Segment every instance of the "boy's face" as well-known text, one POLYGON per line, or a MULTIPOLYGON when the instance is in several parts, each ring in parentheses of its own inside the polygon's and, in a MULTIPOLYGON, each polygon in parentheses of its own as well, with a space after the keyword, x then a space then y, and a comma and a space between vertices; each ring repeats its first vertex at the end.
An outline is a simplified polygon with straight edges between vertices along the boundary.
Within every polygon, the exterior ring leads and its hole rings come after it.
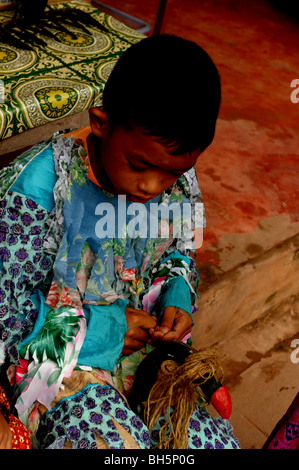
POLYGON ((93 152, 92 165, 96 177, 102 187, 113 194, 126 195, 127 200, 134 202, 144 203, 155 197, 171 186, 181 175, 194 166, 199 155, 198 151, 193 153, 174 156, 169 154, 169 150, 151 136, 145 135, 139 126, 129 130, 119 127, 110 132, 108 126, 101 126, 101 132, 94 124, 94 119, 91 119, 91 126, 94 134, 101 139, 98 146, 93 152))

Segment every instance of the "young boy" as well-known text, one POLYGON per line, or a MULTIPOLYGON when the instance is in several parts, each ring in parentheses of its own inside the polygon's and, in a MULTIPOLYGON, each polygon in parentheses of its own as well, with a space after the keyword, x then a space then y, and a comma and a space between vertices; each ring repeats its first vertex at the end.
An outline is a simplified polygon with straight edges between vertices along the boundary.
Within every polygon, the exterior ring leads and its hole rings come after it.
MULTIPOLYGON (((201 200, 194 169, 197 158, 213 140, 220 102, 220 82, 217 70, 209 56, 196 44, 171 35, 161 35, 144 39, 127 50, 118 61, 106 84, 103 97, 103 107, 90 109, 90 128, 59 135, 34 147, 2 171, 2 210, 0 255, 2 275, 0 286, 2 345, 10 367, 7 374, 15 384, 15 408, 22 422, 31 429, 33 445, 42 448, 74 447, 149 448, 156 443, 142 421, 131 411, 126 402, 137 366, 151 348, 159 343, 188 337, 192 327, 198 277, 190 237, 174 237, 177 219, 168 220, 152 214, 151 207, 165 207, 174 202, 181 208, 188 203, 191 207, 193 229, 195 204, 201 200), (166 224, 170 232, 168 236, 161 236, 166 224), (152 237, 153 225, 159 229, 152 237)), ((221 419, 213 420, 199 407, 194 414, 189 432, 189 447, 238 447, 229 424, 221 419)))

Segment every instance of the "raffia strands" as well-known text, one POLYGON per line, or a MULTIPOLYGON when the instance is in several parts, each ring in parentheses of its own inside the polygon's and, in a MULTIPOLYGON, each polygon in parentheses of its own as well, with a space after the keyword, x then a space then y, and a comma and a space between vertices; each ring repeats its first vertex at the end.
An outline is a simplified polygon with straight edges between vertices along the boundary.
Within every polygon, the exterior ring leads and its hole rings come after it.
POLYGON ((162 416, 166 419, 159 431, 159 444, 156 446, 162 449, 184 449, 188 448, 188 427, 190 418, 194 410, 199 396, 204 397, 199 387, 202 384, 218 372, 222 375, 222 370, 220 366, 220 358, 216 350, 210 349, 205 349, 198 351, 194 350, 185 360, 182 365, 170 360, 164 361, 159 372, 157 380, 152 388, 145 406, 145 421, 151 433, 157 420, 162 416))

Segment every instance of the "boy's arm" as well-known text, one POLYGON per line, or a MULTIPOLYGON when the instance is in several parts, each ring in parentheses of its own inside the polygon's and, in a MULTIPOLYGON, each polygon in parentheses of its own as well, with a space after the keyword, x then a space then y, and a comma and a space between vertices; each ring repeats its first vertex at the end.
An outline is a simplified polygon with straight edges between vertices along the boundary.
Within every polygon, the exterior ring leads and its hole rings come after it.
POLYGON ((191 265, 191 259, 183 256, 179 251, 171 254, 166 263, 171 266, 165 280, 165 282, 157 301, 160 314, 157 326, 149 331, 153 341, 164 341, 181 340, 190 333, 193 325, 193 318, 192 314, 197 310, 195 305, 198 280, 199 278, 196 265, 191 265))
POLYGON ((162 260, 159 265, 158 272, 155 276, 165 278, 158 300, 160 314, 159 325, 151 331, 152 338, 167 341, 175 339, 181 340, 190 332, 193 325, 193 321, 192 314, 197 311, 196 303, 199 278, 196 262, 196 249, 200 248, 198 241, 202 239, 202 232, 205 225, 205 220, 201 195, 198 185, 195 170, 193 169, 181 177, 177 183, 176 183, 184 195, 190 201, 191 213, 191 229, 193 233, 193 238, 191 231, 187 234, 187 238, 175 239, 170 247, 166 252, 162 260))

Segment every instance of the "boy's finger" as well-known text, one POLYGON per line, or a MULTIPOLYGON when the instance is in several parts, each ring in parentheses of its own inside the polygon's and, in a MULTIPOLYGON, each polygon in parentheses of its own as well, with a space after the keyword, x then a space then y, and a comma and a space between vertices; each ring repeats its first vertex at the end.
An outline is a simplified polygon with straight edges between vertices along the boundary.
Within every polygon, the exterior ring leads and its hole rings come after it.
POLYGON ((127 323, 129 328, 132 327, 138 326, 145 329, 153 328, 156 326, 157 322, 156 318, 146 312, 145 311, 131 308, 126 308, 126 313, 127 323))
POLYGON ((149 331, 150 334, 154 342, 155 341, 164 341, 164 336, 169 332, 172 330, 174 324, 175 318, 177 312, 177 308, 172 306, 169 306, 164 309, 163 317, 160 325, 155 327, 154 329, 149 331))
POLYGON ((125 340, 135 340, 143 342, 147 342, 148 338, 149 338, 149 334, 147 330, 142 328, 138 326, 134 327, 132 327, 128 329, 125 336, 125 340))
POLYGON ((169 322, 168 325, 170 325, 173 312, 174 308, 175 312, 174 318, 170 328, 166 326, 162 326, 163 321, 160 327, 157 326, 152 332, 150 329, 150 334, 153 340, 166 341, 181 340, 186 334, 190 333, 192 325, 192 319, 188 314, 184 314, 179 311, 174 307, 167 307, 164 312, 166 312, 166 317, 164 325, 167 325, 167 321, 169 322))
POLYGON ((144 345, 144 343, 140 342, 136 341, 129 341, 131 342, 125 341, 124 344, 122 351, 122 354, 125 355, 129 355, 136 351, 137 350, 141 349, 144 345))
POLYGON ((183 339, 187 334, 191 332, 191 328, 189 328, 184 330, 178 329, 176 330, 174 329, 171 331, 165 334, 163 338, 163 341, 170 341, 177 340, 179 341, 183 339))
POLYGON ((122 354, 127 355, 131 354, 136 350, 141 349, 147 342, 149 338, 149 336, 148 331, 138 326, 136 326, 128 329, 125 336, 124 341, 124 345, 122 350, 122 354))
POLYGON ((191 331, 192 325, 192 319, 190 315, 186 314, 184 314, 179 311, 176 316, 173 329, 165 339, 169 340, 170 334, 171 333, 175 334, 173 335, 175 336, 171 339, 182 339, 185 335, 191 331))
POLYGON ((148 330, 152 328, 155 328, 157 324, 157 322, 156 318, 150 315, 147 315, 149 316, 143 318, 141 322, 139 324, 140 327, 144 329, 148 330))
POLYGON ((162 320, 160 326, 160 331, 165 331, 163 332, 171 331, 173 327, 175 319, 176 314, 177 312, 177 308, 172 306, 169 306, 164 309, 162 320))

